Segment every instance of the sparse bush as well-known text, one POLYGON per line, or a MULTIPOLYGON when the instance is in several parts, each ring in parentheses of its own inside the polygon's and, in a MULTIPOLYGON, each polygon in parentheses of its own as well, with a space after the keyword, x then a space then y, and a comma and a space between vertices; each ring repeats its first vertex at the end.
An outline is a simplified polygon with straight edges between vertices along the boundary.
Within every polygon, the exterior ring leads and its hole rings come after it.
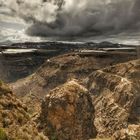
POLYGON ((52 136, 51 136, 50 140, 58 140, 56 136, 54 135, 52 136))
POLYGON ((2 86, 3 82, 4 81, 0 80, 0 86, 2 86))
POLYGON ((11 93, 11 89, 5 84, 0 80, 0 94, 3 95, 7 93, 11 93))
POLYGON ((17 120, 19 124, 21 124, 25 122, 27 120, 25 119, 24 121, 24 118, 22 114, 18 114, 17 116, 17 120))
POLYGON ((0 140, 8 140, 8 138, 5 132, 1 127, 0 129, 0 140))

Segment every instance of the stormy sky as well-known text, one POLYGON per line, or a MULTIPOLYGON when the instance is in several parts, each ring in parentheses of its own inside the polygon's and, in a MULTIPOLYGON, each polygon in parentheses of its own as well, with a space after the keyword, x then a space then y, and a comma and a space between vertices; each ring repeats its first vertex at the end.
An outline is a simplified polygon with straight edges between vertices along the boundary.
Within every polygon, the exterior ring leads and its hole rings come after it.
POLYGON ((0 40, 4 40, 5 38, 8 40, 36 40, 43 39, 72 40, 84 41, 87 40, 94 40, 98 41, 102 40, 113 41, 111 40, 127 43, 131 42, 136 43, 140 42, 139 35, 140 37, 140 0, 0 0, 0 40))

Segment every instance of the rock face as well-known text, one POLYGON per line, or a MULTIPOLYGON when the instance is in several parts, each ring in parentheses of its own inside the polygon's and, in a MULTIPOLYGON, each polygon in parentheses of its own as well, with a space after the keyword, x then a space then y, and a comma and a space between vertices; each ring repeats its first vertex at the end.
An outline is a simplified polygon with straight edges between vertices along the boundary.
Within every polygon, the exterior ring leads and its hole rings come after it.
POLYGON ((39 120, 39 126, 40 130, 44 132, 50 139, 65 140, 87 140, 90 138, 94 138, 96 135, 96 130, 94 126, 94 109, 90 95, 89 95, 87 90, 76 82, 75 81, 71 81, 51 91, 50 92, 46 97, 43 103, 42 104, 42 111, 39 120))
POLYGON ((42 134, 39 133, 34 122, 32 122, 30 117, 27 111, 27 107, 19 100, 16 98, 12 92, 8 87, 8 86, 0 82, 0 140, 13 140, 18 139, 25 140, 47 140, 47 137, 46 137, 42 134))
POLYGON ((95 108, 95 125, 97 129, 98 135, 98 136, 109 137, 114 133, 117 131, 126 130, 130 129, 129 128, 128 126, 134 124, 139 126, 140 122, 140 60, 135 60, 137 61, 132 61, 127 63, 121 64, 114 66, 101 70, 99 70, 91 74, 87 80, 86 78, 87 85, 92 97, 94 106, 95 108))

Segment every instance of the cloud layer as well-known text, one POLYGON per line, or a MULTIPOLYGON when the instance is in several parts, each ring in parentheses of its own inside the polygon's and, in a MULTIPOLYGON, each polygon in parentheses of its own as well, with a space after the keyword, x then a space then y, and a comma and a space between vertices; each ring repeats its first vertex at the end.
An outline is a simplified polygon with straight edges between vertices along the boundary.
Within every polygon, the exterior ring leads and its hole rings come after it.
POLYGON ((124 32, 129 32, 129 33, 137 31, 138 33, 140 30, 140 0, 0 0, 0 5, 4 7, 5 6, 11 10, 11 15, 17 16, 25 20, 30 26, 27 28, 26 33, 31 36, 56 37, 76 37, 80 36, 84 37, 111 34, 116 34, 124 32))

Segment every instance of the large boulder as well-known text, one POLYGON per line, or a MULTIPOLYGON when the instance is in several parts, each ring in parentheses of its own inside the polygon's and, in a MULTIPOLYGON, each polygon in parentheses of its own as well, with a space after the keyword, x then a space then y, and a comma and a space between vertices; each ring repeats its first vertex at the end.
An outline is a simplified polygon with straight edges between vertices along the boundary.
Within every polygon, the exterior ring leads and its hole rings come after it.
POLYGON ((50 139, 65 140, 87 140, 90 138, 94 138, 96 135, 96 130, 94 126, 94 109, 90 95, 88 93, 87 89, 80 85, 75 81, 73 80, 61 86, 56 88, 49 93, 42 104, 42 112, 39 119, 40 121, 39 127, 50 139))

